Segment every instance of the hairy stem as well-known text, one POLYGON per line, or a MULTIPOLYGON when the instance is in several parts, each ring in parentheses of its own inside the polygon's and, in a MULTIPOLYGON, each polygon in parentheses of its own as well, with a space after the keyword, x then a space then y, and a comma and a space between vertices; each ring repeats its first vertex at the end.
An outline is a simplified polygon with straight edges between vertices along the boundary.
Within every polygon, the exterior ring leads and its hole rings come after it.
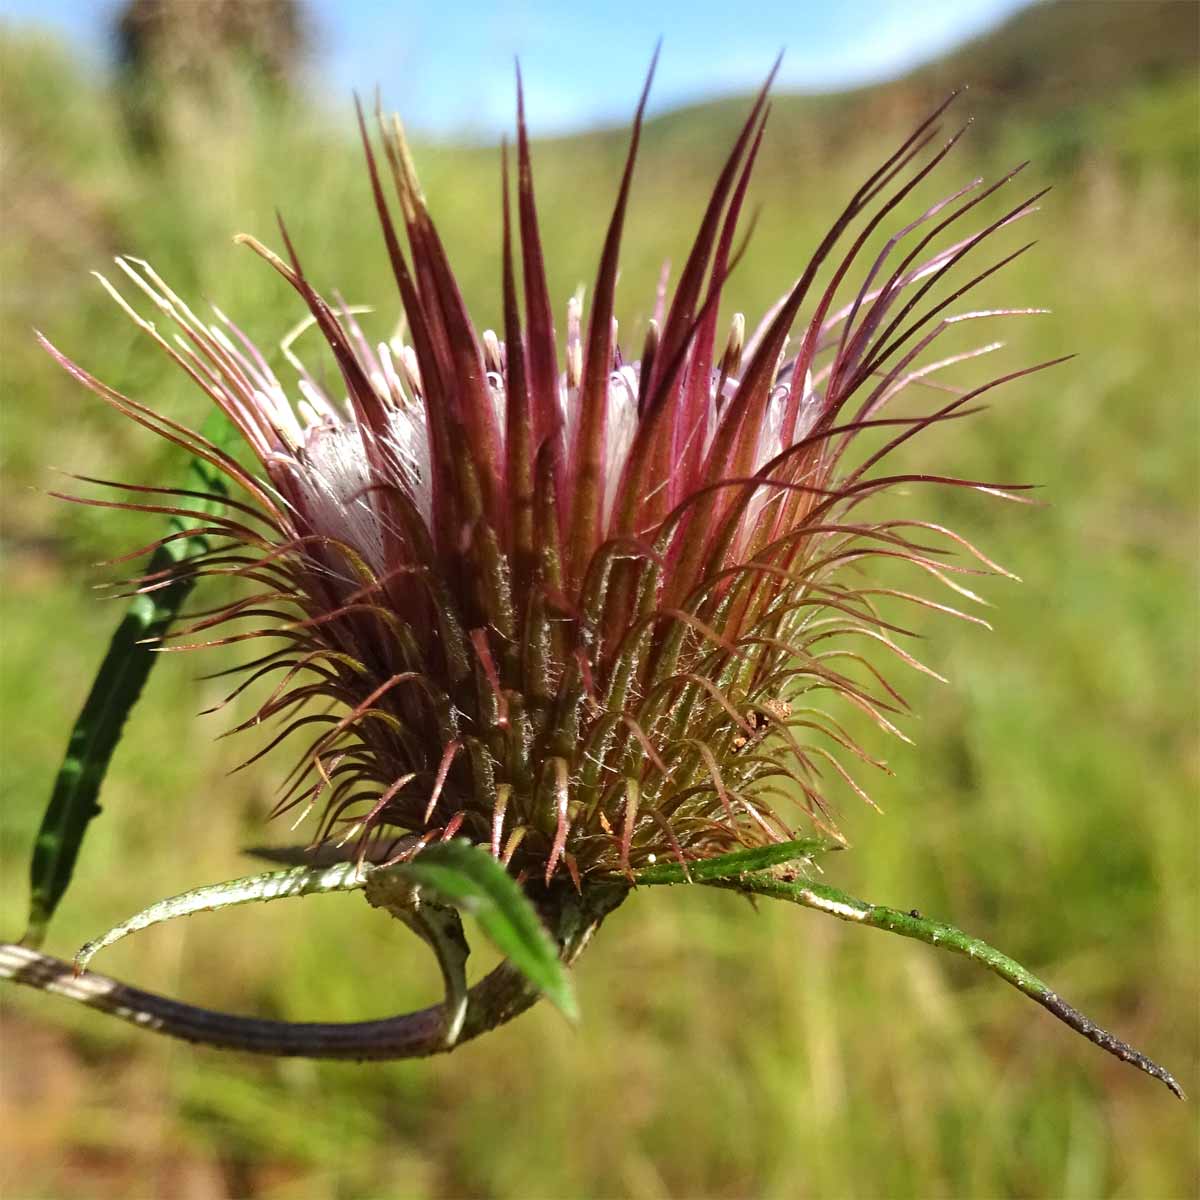
MULTIPOLYGON (((392 1018, 354 1023, 299 1023, 251 1018, 188 1005, 88 971, 76 976, 71 964, 18 944, 0 942, 0 978, 71 999, 138 1026, 198 1044, 267 1055, 356 1060, 420 1058, 447 1050, 445 1005, 440 1004, 392 1018)), ((623 887, 604 886, 587 889, 581 897, 566 889, 549 892, 539 903, 542 915, 559 945, 561 960, 569 966, 581 953, 605 916, 619 905, 628 891, 623 887)), ((464 1042, 514 1019, 533 1005, 542 993, 521 973, 505 961, 468 991, 466 1013, 456 1042, 464 1042)))
POLYGON ((1172 1073, 1091 1021, 1020 964, 984 942, 948 924, 926 918, 914 910, 906 912, 868 903, 825 885, 783 879, 767 873, 748 874, 735 879, 711 881, 708 885, 797 903, 843 920, 881 929, 961 954, 978 962, 1048 1010, 1061 1021, 1109 1053, 1161 1081, 1180 1099, 1187 1098, 1172 1073))

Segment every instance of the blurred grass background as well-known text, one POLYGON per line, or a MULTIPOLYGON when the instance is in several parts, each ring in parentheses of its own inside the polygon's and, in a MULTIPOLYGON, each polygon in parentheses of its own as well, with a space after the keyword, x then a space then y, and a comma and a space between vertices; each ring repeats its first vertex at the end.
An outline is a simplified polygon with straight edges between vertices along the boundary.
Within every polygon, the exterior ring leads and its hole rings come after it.
MULTIPOLYGON (((778 97, 757 175, 758 231, 730 290, 752 321, 787 285, 863 174, 952 83, 972 83, 964 108, 980 118, 940 190, 1031 156, 1031 185, 1056 189, 1008 244, 1036 235, 1041 245, 1003 274, 984 299, 1053 308, 1054 317, 1008 323, 1010 366, 1076 350, 1073 362, 1010 388, 981 417, 934 432, 906 460, 957 474, 1040 482, 1046 507, 1023 509, 960 494, 913 494, 904 512, 950 523, 1026 580, 984 582, 995 631, 923 619, 924 656, 952 685, 905 679, 915 746, 883 746, 897 777, 873 782, 882 817, 847 797, 840 815, 854 848, 827 867, 828 881, 870 899, 945 917, 1018 957, 1084 1010, 1172 1068, 1188 1091, 1200 1091, 1196 545, 1200 464, 1197 10, 1191 3, 1070 3, 1031 8, 988 37, 896 83, 836 97, 778 97)), ((7 1197, 215 1197, 904 1196, 1179 1197, 1199 1195, 1196 1110, 1075 1037, 992 978, 914 944, 854 930, 806 913, 680 889, 633 899, 614 915, 576 973, 586 1020, 575 1032, 547 1009, 438 1061, 368 1066, 258 1061, 165 1042, 50 998, 4 988, 2 1192, 7 1197)), ((346 104, 331 112, 231 73, 214 94, 166 96, 157 150, 131 141, 119 91, 33 31, 6 29, 0 42, 3 538, 3 789, 0 928, 10 938, 24 926, 27 855, 66 737, 117 616, 92 563, 155 537, 154 523, 53 502, 54 468, 145 482, 177 476, 179 456, 72 384, 32 344, 34 325, 103 380, 197 424, 205 406, 87 277, 121 251, 146 257, 184 296, 210 298, 268 347, 301 317, 294 297, 229 236, 244 229, 272 242, 278 205, 317 284, 378 307, 376 334, 389 331, 396 307, 346 104)), ((214 741, 220 719, 195 717, 221 693, 195 676, 224 664, 168 655, 135 713, 48 948, 67 957, 87 937, 160 896, 250 870, 238 847, 260 838, 280 762, 228 778, 248 744, 214 741)), ((242 910, 157 928, 112 950, 100 969, 196 1003, 293 1019, 359 1020, 430 1002, 438 983, 419 947, 352 896, 242 910)), ((679 262, 743 106, 725 102, 662 116, 647 129, 620 287, 622 329, 637 342, 663 256, 679 262)), ((554 294, 591 279, 625 133, 601 132, 534 148, 554 294)), ((495 148, 418 146, 425 187, 480 325, 498 323, 498 174, 495 148)))

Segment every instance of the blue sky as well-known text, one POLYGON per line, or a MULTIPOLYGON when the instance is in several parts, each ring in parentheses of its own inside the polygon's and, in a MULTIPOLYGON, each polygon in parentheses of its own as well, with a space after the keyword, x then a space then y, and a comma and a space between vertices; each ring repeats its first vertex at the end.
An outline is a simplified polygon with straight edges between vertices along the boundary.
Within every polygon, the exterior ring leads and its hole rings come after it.
MULTIPOLYGON (((625 120, 631 112, 656 38, 665 41, 652 102, 654 112, 721 94, 742 93, 758 85, 780 47, 786 51, 779 90, 830 90, 885 79, 984 31, 1024 5, 1024 0, 760 0, 752 6, 740 0, 611 0, 606 4, 575 0, 420 0, 309 0, 318 35, 317 76, 333 98, 381 84, 388 102, 415 128, 429 134, 494 136, 511 128, 513 101, 512 58, 520 54, 532 126, 537 133, 564 132, 597 123, 625 120)), ((0 14, 23 23, 39 23, 56 29, 97 63, 106 55, 106 29, 119 0, 0 0, 0 14)))

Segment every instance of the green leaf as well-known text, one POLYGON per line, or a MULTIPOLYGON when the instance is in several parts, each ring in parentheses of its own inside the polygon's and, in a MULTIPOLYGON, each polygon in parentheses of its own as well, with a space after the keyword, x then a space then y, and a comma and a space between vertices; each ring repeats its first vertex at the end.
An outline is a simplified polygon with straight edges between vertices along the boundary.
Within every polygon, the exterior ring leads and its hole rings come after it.
POLYGON ((814 883, 784 880, 770 874, 749 874, 736 879, 712 881, 711 885, 747 894, 789 901, 846 921, 912 938, 976 961, 1049 1011, 1055 1017, 1109 1053, 1164 1083, 1180 1100, 1186 1098, 1180 1086, 1170 1072, 1128 1044, 1102 1028, 1072 1006, 1024 966, 983 941, 951 925, 925 917, 916 910, 902 911, 863 901, 831 887, 814 883))
POLYGON ((664 862, 635 872, 634 878, 637 885, 663 885, 690 882, 708 882, 737 876, 795 862, 805 863, 818 855, 841 849, 841 845, 833 841, 819 838, 797 840, 731 852, 727 854, 690 863, 686 870, 679 862, 664 862))
POLYGON ((461 839, 449 842, 431 845, 409 862, 381 870, 398 871, 434 894, 440 901, 472 915, 491 942, 571 1020, 579 1016, 570 977, 560 959, 556 946, 528 898, 505 869, 485 850, 461 839))
MULTIPOLYGON (((157 639, 166 631, 192 590, 193 580, 183 577, 162 590, 135 596, 114 635, 70 735, 67 748, 34 844, 30 866, 31 898, 28 925, 22 940, 27 946, 40 946, 50 919, 68 887, 89 821, 102 811, 97 799, 111 757, 122 736, 126 718, 140 695, 157 657, 147 639, 157 639)), ((206 537, 181 538, 162 546, 150 557, 147 573, 168 569, 207 549, 206 537)), ((224 495, 227 490, 219 473, 206 462, 192 460, 190 489, 224 495)), ((178 505, 196 509, 198 518, 171 517, 172 533, 200 526, 204 515, 221 511, 219 504, 181 496, 178 505)), ((222 437, 229 424, 222 414, 214 413, 203 429, 210 440, 222 437)))

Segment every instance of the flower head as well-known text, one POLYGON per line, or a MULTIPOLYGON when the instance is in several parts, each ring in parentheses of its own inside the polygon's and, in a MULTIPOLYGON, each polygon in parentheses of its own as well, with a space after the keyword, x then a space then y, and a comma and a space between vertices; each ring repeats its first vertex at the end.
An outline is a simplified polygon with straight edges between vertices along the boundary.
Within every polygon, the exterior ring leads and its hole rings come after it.
MULTIPOLYGON (((923 414, 897 416, 890 401, 937 370, 996 347, 936 359, 930 349, 954 323, 1036 310, 953 311, 953 303, 1015 254, 960 277, 947 297, 932 291, 996 230, 1029 212, 1034 196, 987 222, 975 210, 1002 183, 971 182, 910 220, 868 261, 863 248, 952 149, 933 113, 855 193, 792 287, 750 333, 740 314, 722 336, 717 313, 741 250, 736 234, 767 113, 764 87, 721 170, 669 303, 662 292, 638 358, 619 345, 614 310, 618 257, 646 97, 643 93, 590 301, 571 300, 560 346, 548 292, 523 112, 518 108, 516 207, 503 158, 503 337, 474 327, 425 204, 399 122, 380 120, 381 162, 359 113, 373 194, 405 318, 406 338, 372 346, 349 307, 317 295, 285 230, 286 258, 244 238, 295 288, 338 364, 339 387, 326 388, 286 349, 298 375, 289 387, 230 319, 203 320, 144 262, 123 258, 118 265, 177 330, 173 340, 117 299, 221 409, 258 459, 252 471, 215 443, 103 385, 51 347, 63 366, 116 407, 222 471, 240 491, 208 525, 210 548, 180 568, 193 576, 235 576, 252 590, 171 635, 170 648, 264 640, 270 648, 241 669, 269 691, 243 729, 276 717, 282 725, 250 761, 297 735, 305 744, 277 810, 320 813, 316 840, 354 841, 387 858, 460 833, 532 878, 627 873, 666 854, 686 863, 735 848, 791 838, 798 815, 837 833, 822 782, 832 774, 850 782, 853 759, 880 766, 832 717, 822 699, 836 692, 891 732, 903 700, 861 650, 873 645, 915 667, 878 600, 950 607, 861 580, 876 559, 902 560, 936 581, 994 565, 940 525, 877 515, 876 497, 899 484, 928 481, 996 492, 996 486, 937 473, 886 474, 885 455, 930 427, 964 414, 978 395, 1026 370, 963 393, 940 385, 923 414)), ((143 591, 164 586, 173 576, 157 572, 135 580, 143 591)), ((179 504, 128 501, 127 507, 173 512, 179 504)))

